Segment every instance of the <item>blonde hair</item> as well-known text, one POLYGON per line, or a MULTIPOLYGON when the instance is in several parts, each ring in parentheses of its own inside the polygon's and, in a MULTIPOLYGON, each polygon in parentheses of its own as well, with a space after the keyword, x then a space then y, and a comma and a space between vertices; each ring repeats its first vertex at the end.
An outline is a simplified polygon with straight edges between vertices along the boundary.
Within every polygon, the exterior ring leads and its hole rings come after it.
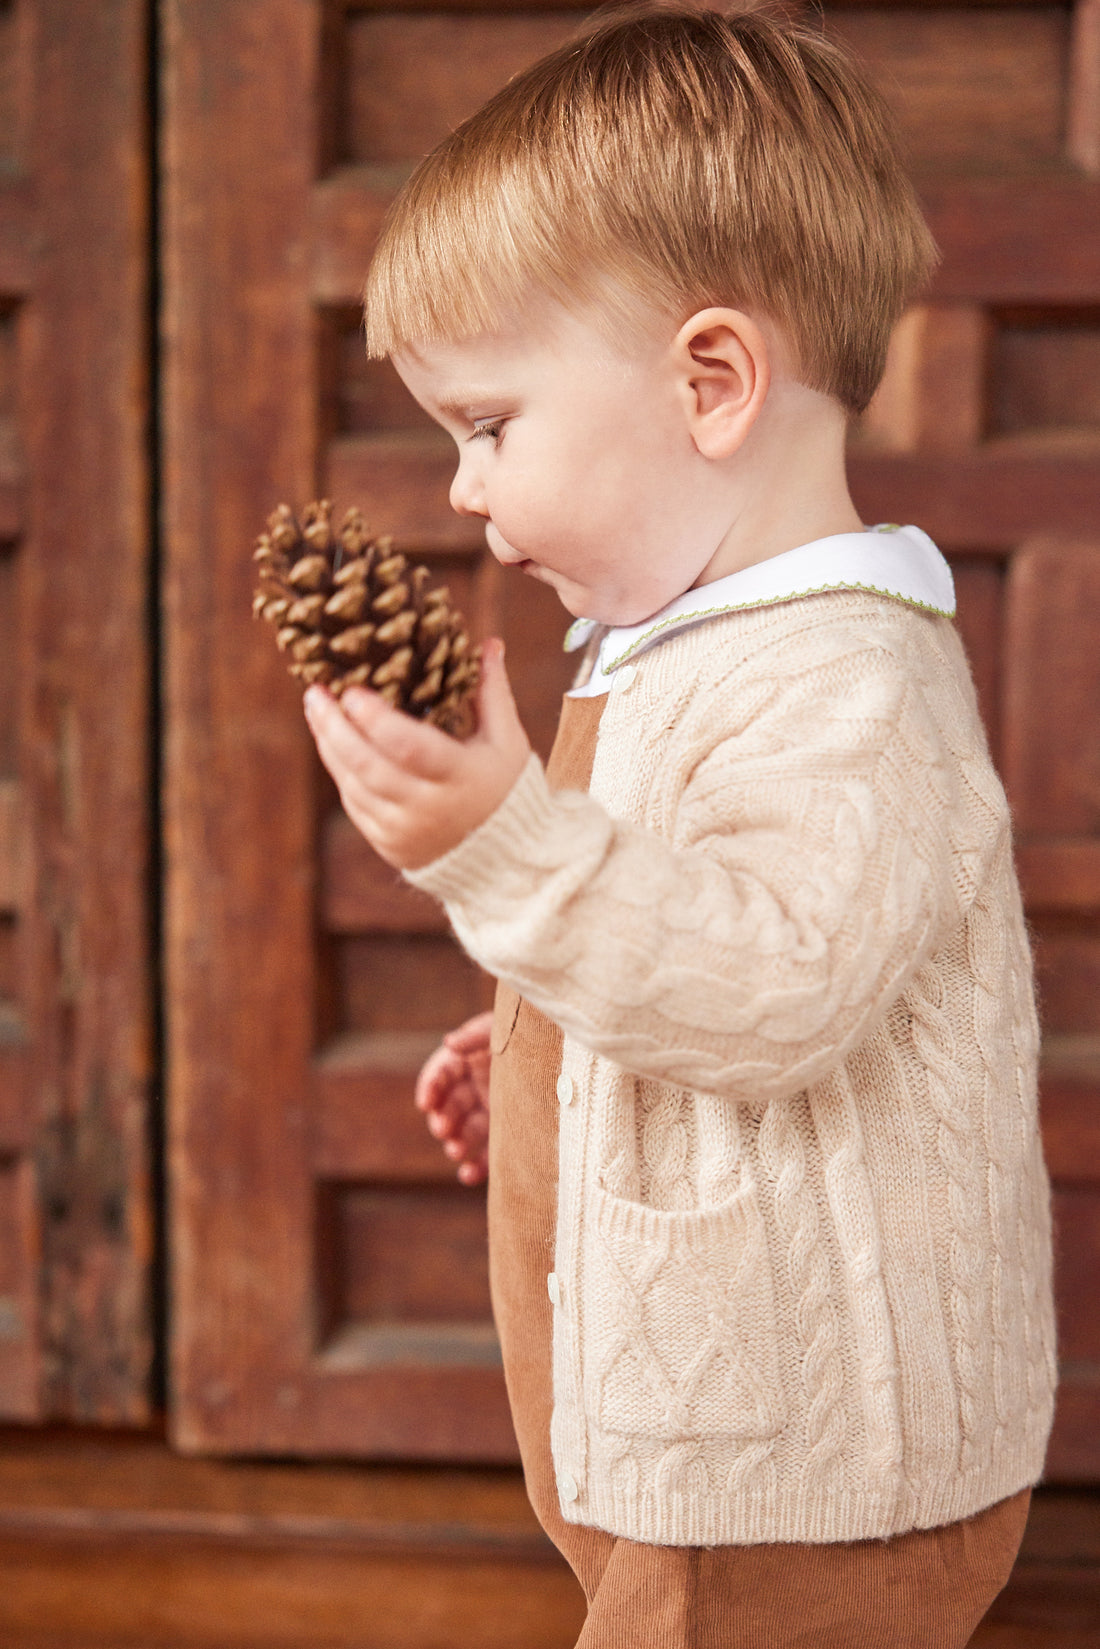
POLYGON ((490 330, 539 290, 570 307, 592 301, 621 310, 657 309, 681 323, 700 308, 725 305, 762 312, 781 326, 797 356, 802 380, 859 413, 882 375, 891 327, 934 265, 935 249, 898 156, 888 112, 843 51, 811 30, 769 15, 647 5, 602 15, 595 27, 518 75, 424 159, 398 196, 384 226, 365 290, 366 345, 372 357, 490 330))

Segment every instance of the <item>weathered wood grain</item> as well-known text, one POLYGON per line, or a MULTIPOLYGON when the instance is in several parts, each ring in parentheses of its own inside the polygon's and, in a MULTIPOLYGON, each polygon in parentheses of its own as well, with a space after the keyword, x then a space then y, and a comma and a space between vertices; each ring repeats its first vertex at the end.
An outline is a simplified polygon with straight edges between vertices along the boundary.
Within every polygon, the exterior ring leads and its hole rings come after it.
POLYGON ((7 1232, 32 1280, 22 1291, 24 1310, 9 1321, 0 1380, 0 1412, 134 1422, 150 1412, 152 1215, 147 1134, 152 1093, 150 646, 150 530, 148 424, 149 189, 146 120, 147 14, 136 0, 73 9, 57 0, 32 0, 12 14, 4 34, 9 80, 16 89, 0 208, 0 300, 18 312, 12 335, 18 391, 0 465, 0 537, 11 543, 13 613, 5 612, 6 647, 15 647, 15 771, 4 772, 7 904, 16 910, 18 970, 0 1062, 2 1153, 10 1152, 20 1216, 7 1232))

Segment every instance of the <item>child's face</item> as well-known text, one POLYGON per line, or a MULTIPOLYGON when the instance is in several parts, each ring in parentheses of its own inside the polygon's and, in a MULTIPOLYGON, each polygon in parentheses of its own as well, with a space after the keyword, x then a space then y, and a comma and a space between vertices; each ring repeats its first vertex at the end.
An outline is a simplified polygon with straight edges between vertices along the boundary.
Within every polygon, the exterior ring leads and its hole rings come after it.
POLYGON ((393 364, 416 399, 454 438, 460 457, 450 496, 456 512, 485 517, 487 546, 502 565, 516 566, 553 588, 569 612, 619 626, 641 622, 697 582, 730 526, 693 441, 669 361, 675 326, 620 327, 621 344, 588 319, 548 303, 497 332, 398 352, 393 364))

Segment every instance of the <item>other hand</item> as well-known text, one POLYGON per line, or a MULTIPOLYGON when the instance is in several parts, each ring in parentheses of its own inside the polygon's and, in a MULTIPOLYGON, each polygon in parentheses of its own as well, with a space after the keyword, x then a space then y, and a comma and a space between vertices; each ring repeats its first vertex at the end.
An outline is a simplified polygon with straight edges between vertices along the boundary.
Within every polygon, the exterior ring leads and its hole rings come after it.
POLYGON ((457 1166, 457 1176, 463 1184, 471 1186, 484 1182, 488 1172, 489 1080, 491 1059, 489 1039, 493 1015, 489 1012, 473 1017, 447 1036, 425 1063, 416 1083, 415 1104, 425 1114, 430 1132, 442 1142, 445 1153, 457 1166))

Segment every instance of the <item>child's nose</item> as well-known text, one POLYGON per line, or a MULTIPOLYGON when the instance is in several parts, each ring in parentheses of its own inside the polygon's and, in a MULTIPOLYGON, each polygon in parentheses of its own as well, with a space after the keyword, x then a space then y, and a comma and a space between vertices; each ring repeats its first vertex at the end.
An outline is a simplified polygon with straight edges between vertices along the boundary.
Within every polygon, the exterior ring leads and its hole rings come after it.
POLYGON ((487 516, 488 512, 485 507, 483 486, 475 465, 461 458, 450 489, 449 499, 452 509, 460 515, 487 516))

